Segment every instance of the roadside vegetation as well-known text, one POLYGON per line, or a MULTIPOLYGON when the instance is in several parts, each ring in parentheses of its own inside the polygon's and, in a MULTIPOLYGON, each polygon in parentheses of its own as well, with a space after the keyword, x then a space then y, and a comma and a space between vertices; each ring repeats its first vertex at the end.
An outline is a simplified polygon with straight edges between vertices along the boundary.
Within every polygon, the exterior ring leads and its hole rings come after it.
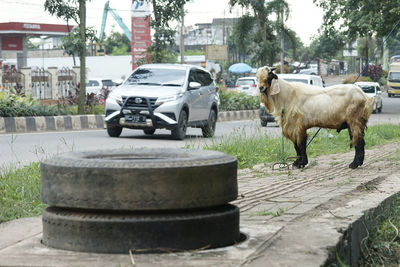
POLYGON ((41 214, 45 204, 40 201, 40 172, 39 163, 31 163, 33 164, 20 168, 14 166, 4 167, 0 171, 0 223, 19 218, 36 216, 41 214))
POLYGON ((382 214, 382 215, 375 218, 371 218, 368 222, 368 236, 360 244, 362 257, 360 262, 360 266, 398 266, 400 262, 400 238, 399 234, 400 224, 400 196, 397 196, 393 201, 391 207, 382 214))

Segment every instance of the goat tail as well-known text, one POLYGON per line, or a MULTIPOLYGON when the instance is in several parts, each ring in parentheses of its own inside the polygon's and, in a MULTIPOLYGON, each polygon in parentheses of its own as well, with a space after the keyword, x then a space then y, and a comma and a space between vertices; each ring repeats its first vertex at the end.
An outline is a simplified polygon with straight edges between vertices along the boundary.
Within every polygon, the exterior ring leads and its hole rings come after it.
POLYGON ((369 118, 374 109, 375 102, 375 98, 373 97, 368 97, 368 98, 365 104, 363 117, 367 122, 369 118))

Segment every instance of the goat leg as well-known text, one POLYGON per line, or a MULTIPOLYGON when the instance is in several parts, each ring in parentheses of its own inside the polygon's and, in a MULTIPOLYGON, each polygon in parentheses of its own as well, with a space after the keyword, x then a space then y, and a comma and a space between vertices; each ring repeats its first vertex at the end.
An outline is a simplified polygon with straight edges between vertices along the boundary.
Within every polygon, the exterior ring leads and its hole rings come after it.
POLYGON ((307 135, 304 139, 303 137, 299 147, 296 143, 295 146, 295 147, 298 158, 293 164, 294 167, 300 168, 304 168, 308 163, 308 158, 306 153, 307 137, 307 135))
POLYGON ((298 167, 300 160, 301 157, 300 150, 299 146, 295 143, 294 142, 295 151, 296 149, 297 158, 293 163, 293 167, 294 167, 298 168, 299 166, 298 167))
POLYGON ((354 169, 363 164, 365 153, 365 148, 364 150, 365 144, 365 143, 364 139, 360 139, 355 147, 355 156, 353 162, 348 167, 354 169))

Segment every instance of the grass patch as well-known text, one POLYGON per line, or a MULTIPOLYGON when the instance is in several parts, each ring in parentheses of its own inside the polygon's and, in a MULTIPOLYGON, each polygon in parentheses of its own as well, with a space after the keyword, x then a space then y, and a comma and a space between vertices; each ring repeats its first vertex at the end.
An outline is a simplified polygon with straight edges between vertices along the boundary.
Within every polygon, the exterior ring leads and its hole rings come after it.
MULTIPOLYGON (((261 163, 266 163, 281 162, 282 158, 296 155, 292 142, 288 140, 284 139, 284 153, 282 153, 282 138, 273 138, 260 131, 249 135, 243 130, 238 130, 229 135, 218 139, 214 139, 209 143, 197 148, 201 148, 207 150, 214 150, 223 152, 237 158, 239 168, 250 168, 255 165, 261 163)), ((349 138, 348 131, 344 130, 339 134, 334 130, 328 130, 322 129, 307 149, 307 153, 309 158, 323 155, 348 152, 355 149, 350 149, 349 144, 349 138)), ((367 149, 377 145, 398 141, 400 140, 400 129, 399 125, 386 124, 384 125, 370 126, 365 134, 365 140, 367 149)), ((309 140, 313 136, 316 130, 312 130, 308 132, 309 140)), ((186 148, 196 148, 194 144, 188 144, 186 148)))
POLYGON ((45 204, 40 201, 40 172, 39 163, 32 163, 32 164, 19 169, 11 167, 2 170, 0 174, 0 223, 20 218, 27 217, 36 216, 41 214, 45 204))
POLYGON ((360 266, 399 266, 400 262, 400 238, 399 234, 400 222, 400 197, 397 197, 393 202, 391 208, 385 213, 383 215, 376 218, 370 218, 369 233, 368 238, 361 243, 362 256, 360 266))

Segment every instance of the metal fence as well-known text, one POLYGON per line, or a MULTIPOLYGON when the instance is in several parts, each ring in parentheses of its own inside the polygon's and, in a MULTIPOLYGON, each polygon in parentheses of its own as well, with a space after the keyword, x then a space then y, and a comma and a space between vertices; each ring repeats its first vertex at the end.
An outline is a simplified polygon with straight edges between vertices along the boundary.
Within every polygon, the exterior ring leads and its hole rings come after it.
POLYGON ((9 93, 18 94, 22 94, 26 91, 24 90, 25 86, 24 81, 25 81, 24 74, 23 74, 15 69, 11 69, 2 73, 2 81, 1 88, 4 92, 9 93))
POLYGON ((33 98, 40 99, 50 99, 52 98, 51 87, 51 82, 52 76, 48 71, 43 68, 35 67, 37 68, 32 69, 32 94, 33 98))
POLYGON ((68 68, 63 68, 57 71, 58 77, 58 93, 59 97, 66 97, 69 95, 75 95, 76 91, 76 73, 72 70, 68 68))

